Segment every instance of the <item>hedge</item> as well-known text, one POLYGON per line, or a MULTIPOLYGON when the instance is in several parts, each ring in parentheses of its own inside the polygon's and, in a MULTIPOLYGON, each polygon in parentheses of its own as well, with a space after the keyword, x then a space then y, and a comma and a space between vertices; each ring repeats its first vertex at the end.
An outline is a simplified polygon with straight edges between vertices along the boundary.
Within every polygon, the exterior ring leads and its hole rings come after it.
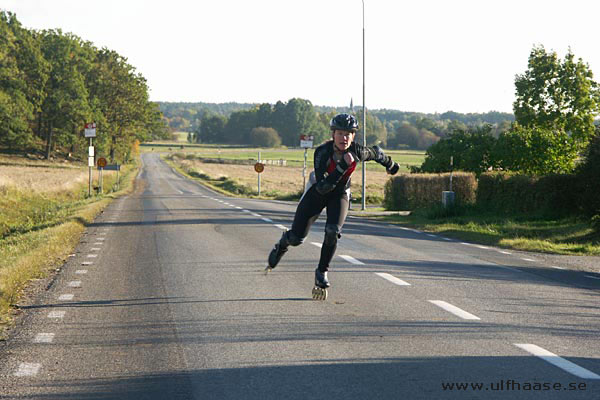
MULTIPOLYGON (((411 210, 417 208, 422 208, 441 203, 442 197, 442 192, 450 190, 450 173, 445 173, 441 174, 403 174, 389 179, 384 188, 385 193, 384 202, 385 207, 390 210, 411 210)), ((477 182, 474 173, 458 172, 454 172, 452 180, 452 189, 455 193, 455 200, 457 205, 466 204, 473 204, 476 199, 476 194, 477 182)))
POLYGON ((575 174, 552 174, 539 177, 513 174, 504 172, 483 173, 479 178, 477 193, 477 205, 496 212, 505 213, 530 213, 557 216, 573 215, 581 213, 581 193, 581 180, 575 174))

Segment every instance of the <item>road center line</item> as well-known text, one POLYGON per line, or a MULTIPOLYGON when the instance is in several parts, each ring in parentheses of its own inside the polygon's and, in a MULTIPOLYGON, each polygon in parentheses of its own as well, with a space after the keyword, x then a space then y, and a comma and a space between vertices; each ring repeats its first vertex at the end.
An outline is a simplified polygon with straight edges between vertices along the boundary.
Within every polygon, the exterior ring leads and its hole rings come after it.
POLYGON ((449 312, 461 318, 468 320, 480 320, 480 318, 461 309, 451 304, 444 301, 438 300, 428 300, 428 301, 449 312))
POLYGON ((567 360, 557 355, 534 344, 519 344, 515 343, 514 345, 548 362, 565 371, 583 379, 600 379, 600 376, 567 360))
POLYGON ((349 262, 356 265, 364 265, 364 263, 358 260, 351 256, 347 255, 340 255, 338 256, 349 262))
POLYGON ((390 274, 386 273, 376 273, 376 275, 380 276, 380 277, 400 286, 410 286, 410 284, 390 274))
POLYGON ((37 375, 41 367, 41 364, 35 363, 21 363, 19 366, 18 370, 15 372, 14 376, 21 377, 33 376, 37 375))

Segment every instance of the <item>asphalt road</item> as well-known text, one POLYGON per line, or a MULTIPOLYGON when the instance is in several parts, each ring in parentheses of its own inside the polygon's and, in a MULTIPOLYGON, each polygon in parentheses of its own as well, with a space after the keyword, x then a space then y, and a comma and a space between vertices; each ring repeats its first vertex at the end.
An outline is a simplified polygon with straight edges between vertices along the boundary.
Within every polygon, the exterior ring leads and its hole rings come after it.
POLYGON ((578 399, 600 399, 600 274, 562 269, 532 255, 471 244, 358 218, 348 218, 330 274, 332 288, 325 302, 311 300, 313 278, 323 236, 324 221, 318 220, 303 246, 291 248, 277 268, 267 276, 264 271, 269 250, 293 218, 294 203, 230 198, 213 192, 176 174, 154 154, 145 154, 137 193, 115 201, 88 229, 76 251, 48 287, 22 306, 24 316, 0 350, 0 398, 31 399, 578 399))

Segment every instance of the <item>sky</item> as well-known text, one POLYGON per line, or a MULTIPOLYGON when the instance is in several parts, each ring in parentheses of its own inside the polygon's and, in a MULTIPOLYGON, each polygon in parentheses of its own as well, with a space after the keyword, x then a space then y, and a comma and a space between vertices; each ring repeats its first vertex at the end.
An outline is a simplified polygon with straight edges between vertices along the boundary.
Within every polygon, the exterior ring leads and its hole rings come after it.
MULTIPOLYGON (((314 105, 342 106, 363 104, 363 9, 361 0, 160 0, 0 0, 0 9, 13 12, 24 26, 30 29, 58 28, 92 42, 99 48, 106 47, 120 53, 147 79, 152 101, 276 103, 296 97, 310 100, 314 105)), ((532 46, 541 45, 563 57, 569 49, 596 73, 595 80, 600 80, 600 61, 598 20, 600 2, 585 0, 472 0, 364 0, 365 56, 365 105, 371 109, 390 109, 430 113, 452 111, 464 113, 493 111, 512 112, 515 75, 525 73, 532 46)))

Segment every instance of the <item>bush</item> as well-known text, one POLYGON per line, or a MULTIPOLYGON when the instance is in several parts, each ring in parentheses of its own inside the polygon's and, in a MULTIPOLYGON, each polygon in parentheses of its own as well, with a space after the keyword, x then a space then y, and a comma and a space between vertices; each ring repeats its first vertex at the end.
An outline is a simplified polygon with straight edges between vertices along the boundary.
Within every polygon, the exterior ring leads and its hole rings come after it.
MULTIPOLYGON (((384 190, 384 204, 387 209, 392 210, 411 210, 419 208, 424 208, 441 203, 442 196, 442 192, 449 190, 450 174, 447 173, 443 174, 404 174, 391 178, 386 184, 384 190)), ((473 173, 458 172, 453 174, 453 184, 452 188, 456 195, 456 205, 473 204, 476 199, 476 194, 477 182, 473 173)))
POLYGON ((281 146, 282 141, 279 135, 275 129, 267 127, 258 127, 253 129, 250 133, 250 139, 252 144, 256 146, 263 147, 277 147, 281 146))
POLYGON ((584 153, 583 160, 577 171, 581 183, 580 192, 582 202, 581 205, 585 214, 590 216, 600 213, 600 126, 596 128, 596 134, 590 142, 584 153))

